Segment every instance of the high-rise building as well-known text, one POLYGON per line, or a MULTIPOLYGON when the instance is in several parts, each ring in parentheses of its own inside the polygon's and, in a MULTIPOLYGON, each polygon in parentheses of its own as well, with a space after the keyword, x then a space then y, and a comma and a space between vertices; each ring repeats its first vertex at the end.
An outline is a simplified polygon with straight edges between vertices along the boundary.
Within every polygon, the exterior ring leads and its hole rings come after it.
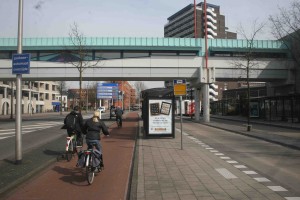
MULTIPOLYGON (((168 18, 168 23, 164 27, 164 37, 190 38, 195 38, 194 12, 194 4, 190 4, 168 18)), ((228 31, 225 25, 225 16, 220 14, 220 6, 215 5, 207 3, 207 26, 208 38, 215 39, 213 38, 232 39, 237 39, 237 34, 232 32, 228 31)), ((202 2, 196 5, 196 28, 197 38, 204 38, 205 34, 205 28, 204 7, 204 3, 202 2)))
MULTIPOLYGON (((194 4, 190 4, 177 12, 168 18, 168 23, 164 27, 164 37, 189 38, 195 38, 195 33, 197 38, 205 38, 205 22, 204 3, 202 2, 197 4, 195 10, 194 4), (195 17, 196 15, 196 32, 195 29, 195 17)), ((220 14, 220 6, 215 5, 207 3, 206 13, 207 17, 207 34, 209 39, 221 38, 222 39, 237 39, 237 34, 233 32, 229 32, 225 24, 225 16, 220 14)), ((210 100, 214 101, 218 100, 218 84, 210 84, 209 92, 210 94, 210 100)))

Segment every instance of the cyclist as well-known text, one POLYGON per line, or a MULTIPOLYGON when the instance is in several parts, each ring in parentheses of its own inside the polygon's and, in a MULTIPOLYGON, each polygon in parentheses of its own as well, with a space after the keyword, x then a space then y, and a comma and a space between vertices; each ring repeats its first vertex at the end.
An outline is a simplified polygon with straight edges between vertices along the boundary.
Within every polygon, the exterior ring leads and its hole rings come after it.
POLYGON ((120 126, 122 126, 122 120, 123 110, 118 106, 115 110, 116 119, 117 123, 119 118, 120 120, 120 126))
POLYGON ((89 119, 87 119, 83 127, 83 132, 86 136, 86 142, 88 146, 89 149, 92 149, 94 143, 96 144, 96 148, 100 153, 101 154, 102 166, 99 167, 103 167, 102 147, 102 146, 100 142, 101 138, 100 136, 101 132, 102 129, 103 134, 107 136, 109 136, 109 132, 107 127, 104 122, 100 120, 99 115, 100 117, 100 113, 99 111, 95 111, 93 117, 89 119))
POLYGON ((83 141, 82 132, 83 122, 83 118, 80 112, 79 111, 79 107, 77 106, 75 106, 71 112, 65 117, 64 121, 65 127, 66 125, 68 135, 69 137, 75 134, 76 134, 77 138, 77 146, 82 146, 83 141))

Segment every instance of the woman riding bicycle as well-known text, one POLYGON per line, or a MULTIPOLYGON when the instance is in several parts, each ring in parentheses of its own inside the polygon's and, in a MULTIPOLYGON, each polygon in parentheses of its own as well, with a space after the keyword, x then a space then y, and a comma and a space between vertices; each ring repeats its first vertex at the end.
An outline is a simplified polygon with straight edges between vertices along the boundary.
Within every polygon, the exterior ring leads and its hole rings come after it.
POLYGON ((102 146, 100 142, 101 138, 100 135, 102 129, 103 134, 104 134, 107 136, 109 136, 109 132, 107 127, 104 122, 101 121, 99 117, 100 116, 100 112, 99 111, 95 111, 93 117, 87 120, 86 121, 83 127, 83 132, 86 136, 86 142, 88 146, 88 149, 92 149, 93 148, 93 144, 96 144, 96 148, 99 152, 100 151, 102 157, 102 146))

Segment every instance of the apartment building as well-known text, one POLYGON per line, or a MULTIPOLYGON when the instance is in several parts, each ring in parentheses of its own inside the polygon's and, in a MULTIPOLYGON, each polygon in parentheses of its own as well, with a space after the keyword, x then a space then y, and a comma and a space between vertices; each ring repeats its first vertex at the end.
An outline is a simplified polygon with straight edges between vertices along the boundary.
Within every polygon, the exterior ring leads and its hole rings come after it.
MULTIPOLYGON (((190 38, 205 38, 205 28, 204 7, 204 3, 202 2, 196 5, 196 32, 195 29, 195 14, 194 4, 190 4, 177 12, 168 18, 168 23, 164 27, 164 37, 190 38)), ((207 33, 209 39, 219 38, 226 39, 237 39, 237 34, 233 32, 228 31, 225 25, 225 16, 220 13, 220 6, 207 3, 207 33)), ((216 101, 220 98, 218 91, 219 85, 215 83, 209 85, 210 101, 216 101)))
MULTIPOLYGON (((57 82, 29 81, 23 81, 21 85, 22 85, 21 92, 22 90, 21 107, 21 111, 23 114, 32 113, 48 112, 55 111, 59 110, 60 103, 58 102, 56 97, 59 95, 58 86, 57 82)), ((15 114, 15 106, 11 106, 16 104, 16 86, 14 82, 8 81, 0 81, 0 115, 10 115, 11 113, 15 114)))
MULTIPOLYGON (((204 3, 202 2, 196 5, 196 31, 197 35, 195 37, 194 12, 194 4, 190 4, 177 12, 168 18, 168 23, 164 27, 164 37, 189 38, 205 38, 205 32, 204 3)), ((225 16, 220 13, 220 6, 207 3, 207 24, 208 38, 215 39, 213 38, 232 39, 237 39, 237 34, 233 32, 228 31, 225 25, 225 16)))

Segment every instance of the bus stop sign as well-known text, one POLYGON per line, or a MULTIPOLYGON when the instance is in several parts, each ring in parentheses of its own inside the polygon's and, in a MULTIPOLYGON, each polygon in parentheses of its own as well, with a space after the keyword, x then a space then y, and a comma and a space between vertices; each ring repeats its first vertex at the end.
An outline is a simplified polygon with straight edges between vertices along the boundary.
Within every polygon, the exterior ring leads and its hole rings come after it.
POLYGON ((174 96, 186 96, 187 91, 186 86, 186 80, 173 80, 174 96))

